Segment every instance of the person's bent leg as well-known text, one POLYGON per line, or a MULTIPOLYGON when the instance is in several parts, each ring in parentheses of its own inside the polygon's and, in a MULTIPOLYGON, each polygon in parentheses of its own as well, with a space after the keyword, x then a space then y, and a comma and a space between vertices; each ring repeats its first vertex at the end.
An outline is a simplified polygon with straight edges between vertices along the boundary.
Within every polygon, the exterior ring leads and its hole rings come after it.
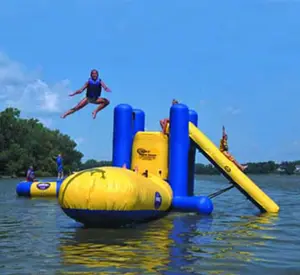
POLYGON ((245 166, 242 165, 234 159, 231 161, 242 171, 244 171, 248 166, 247 165, 245 166))
POLYGON ((62 179, 63 177, 63 168, 64 167, 60 166, 58 168, 58 180, 62 179))
POLYGON ((110 104, 109 100, 105 98, 98 98, 95 103, 96 104, 100 105, 92 112, 93 119, 94 118, 95 119, 97 115, 97 113, 103 109, 110 104))
POLYGON ((167 134, 167 128, 169 121, 169 119, 166 119, 164 124, 163 133, 166 134, 167 134))
POLYGON ((162 120, 164 119, 160 120, 160 125, 163 131, 164 125, 164 120, 162 120))
POLYGON ((234 158, 230 153, 225 151, 226 152, 223 152, 224 155, 237 166, 240 170, 244 171, 247 167, 248 166, 244 166, 237 162, 234 158))
POLYGON ((166 134, 166 131, 167 125, 169 121, 168 119, 162 119, 164 120, 160 120, 160 124, 162 129, 162 133, 165 134, 166 134))
POLYGON ((74 108, 72 108, 62 115, 61 118, 64 118, 71 114, 72 114, 77 111, 81 109, 87 105, 88 103, 88 102, 87 98, 85 98, 79 102, 74 108))

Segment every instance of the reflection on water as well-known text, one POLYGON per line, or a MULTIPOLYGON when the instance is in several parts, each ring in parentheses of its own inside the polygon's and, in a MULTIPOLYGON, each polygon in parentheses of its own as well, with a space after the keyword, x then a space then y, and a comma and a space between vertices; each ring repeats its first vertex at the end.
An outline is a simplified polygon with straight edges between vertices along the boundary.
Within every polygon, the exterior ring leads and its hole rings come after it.
MULTIPOLYGON (((201 224, 198 216, 192 215, 170 215, 169 217, 144 225, 139 226, 135 228, 119 230, 108 230, 79 228, 72 234, 68 234, 68 237, 65 236, 60 239, 61 244, 60 249, 64 264, 68 265, 72 264, 92 268, 101 268, 101 274, 112 274, 112 271, 122 275, 126 270, 127 274, 155 274, 173 269, 180 268, 190 262, 189 255, 185 250, 188 234, 192 230, 196 230, 196 223, 191 223, 191 220, 197 221, 201 224)), ((209 228, 209 224, 205 224, 206 220, 203 219, 205 225, 209 228)))
POLYGON ((60 240, 60 248, 62 259, 64 265, 73 265, 74 270, 78 270, 78 266, 83 268, 94 269, 102 272, 98 274, 112 274, 113 270, 117 275, 130 270, 130 274, 157 274, 156 272, 163 274, 178 274, 178 269, 187 274, 194 274, 201 265, 207 266, 204 261, 208 260, 211 264, 209 268, 210 272, 226 272, 223 268, 235 262, 236 267, 252 261, 265 261, 256 255, 252 248, 248 249, 249 243, 258 246, 265 246, 265 241, 276 238, 268 233, 278 218, 274 215, 263 215, 255 217, 241 217, 241 221, 233 223, 229 230, 215 231, 211 229, 214 221, 211 217, 199 217, 195 215, 178 215, 174 214, 166 218, 150 224, 131 229, 117 230, 108 230, 77 228, 74 233, 65 235, 60 240))
MULTIPOLYGON (((300 271, 299 264, 300 241, 299 234, 300 212, 297 194, 291 192, 293 187, 277 189, 272 185, 269 190, 273 190, 270 195, 279 202, 282 210, 278 215, 251 215, 256 210, 238 193, 233 191, 215 199, 215 213, 210 217, 202 217, 192 214, 182 214, 174 213, 160 220, 132 228, 117 230, 84 228, 71 220, 61 211, 56 200, 42 199, 21 199, 15 197, 15 186, 9 183, 0 188, 0 245, 1 249, 0 266, 0 274, 14 275, 31 274, 85 274, 162 274, 169 275, 192 274, 249 274, 258 273, 287 274, 286 269, 291 274, 300 271)), ((199 185, 203 193, 219 188, 220 184, 213 181, 202 181, 199 185)))
POLYGON ((227 230, 218 230, 219 225, 214 219, 214 225, 209 228, 200 228, 187 234, 186 237, 189 236, 188 241, 186 244, 186 251, 191 254, 190 260, 192 263, 184 268, 191 273, 196 272, 201 265, 201 272, 206 271, 210 274, 226 274, 224 272, 230 268, 231 272, 230 274, 240 274, 240 268, 248 262, 257 261, 264 261, 264 259, 257 256, 252 246, 263 246, 267 240, 275 238, 267 233, 263 233, 261 232, 271 228, 274 224, 277 218, 275 215, 264 215, 256 217, 242 217, 242 220, 237 222, 233 222, 227 230))
POLYGON ((167 237, 173 225, 166 220, 155 221, 151 226, 146 225, 136 228, 131 228, 120 230, 109 230, 77 228, 74 233, 68 235, 68 239, 65 236, 60 239, 60 249, 64 265, 81 265, 90 268, 102 268, 102 274, 112 274, 112 271, 118 271, 127 270, 130 265, 131 274, 141 274, 141 269, 145 275, 162 268, 169 263, 169 248, 173 242, 167 237))

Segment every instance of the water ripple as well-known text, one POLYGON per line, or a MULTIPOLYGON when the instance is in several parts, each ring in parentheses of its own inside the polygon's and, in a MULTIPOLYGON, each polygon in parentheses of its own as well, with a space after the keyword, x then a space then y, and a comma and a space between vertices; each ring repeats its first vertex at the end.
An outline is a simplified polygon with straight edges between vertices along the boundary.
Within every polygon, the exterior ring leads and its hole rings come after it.
MULTIPOLYGON (((10 275, 21 274, 120 274, 163 274, 167 275, 194 274, 265 274, 300 274, 300 239, 299 235, 300 209, 299 205, 300 177, 262 177, 253 179, 282 207, 279 215, 260 215, 254 207, 236 190, 232 190, 214 199, 215 211, 211 217, 202 217, 192 214, 183 214, 173 213, 163 219, 141 226, 119 230, 89 229, 85 228, 66 217, 59 207, 55 199, 20 199, 15 196, 15 181, 4 181, 0 182, 2 188, 0 194, 0 245, 1 249, 0 274, 10 275)), ((221 178, 207 176, 198 181, 197 188, 199 194, 208 194, 227 185, 221 178)))

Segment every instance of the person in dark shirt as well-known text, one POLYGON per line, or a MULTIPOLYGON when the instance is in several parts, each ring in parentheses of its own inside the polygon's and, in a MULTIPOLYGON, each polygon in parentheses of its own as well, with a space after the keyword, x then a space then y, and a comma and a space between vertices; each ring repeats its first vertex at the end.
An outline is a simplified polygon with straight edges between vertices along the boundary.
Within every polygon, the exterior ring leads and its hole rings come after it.
POLYGON ((83 87, 68 96, 73 96, 79 94, 80 94, 85 90, 87 90, 86 95, 86 97, 80 101, 77 105, 69 110, 60 117, 64 118, 73 113, 81 109, 90 103, 99 105, 92 113, 92 117, 95 119, 98 112, 103 109, 110 104, 109 100, 103 97, 101 97, 102 88, 107 92, 111 92, 111 91, 106 85, 103 81, 103 80, 99 78, 99 75, 97 70, 93 69, 90 74, 90 76, 89 80, 85 83, 83 87))
POLYGON ((57 158, 56 159, 57 168, 58 176, 57 175, 58 180, 63 178, 64 174, 63 167, 63 159, 61 154, 58 154, 57 158))

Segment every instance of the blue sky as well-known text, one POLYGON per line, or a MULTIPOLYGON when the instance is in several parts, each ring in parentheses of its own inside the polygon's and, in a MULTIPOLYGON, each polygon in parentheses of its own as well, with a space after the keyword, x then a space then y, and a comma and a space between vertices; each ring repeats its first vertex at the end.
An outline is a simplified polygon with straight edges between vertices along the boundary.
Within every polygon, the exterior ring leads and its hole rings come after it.
MULTIPOLYGON (((24 117, 37 117, 51 128, 56 128, 69 135, 78 142, 78 147, 84 154, 86 158, 111 159, 113 107, 120 103, 128 103, 145 111, 147 130, 159 130, 158 120, 167 116, 172 98, 176 98, 199 112, 199 126, 216 144, 220 139, 222 125, 227 126, 230 150, 241 162, 252 161, 300 159, 300 129, 299 124, 300 74, 300 1, 239 1, 201 1, 197 0, 181 1, 112 0, 34 1, 9 0, 0 2, 0 86, 1 110, 7 106, 15 106, 20 108, 24 117), (91 114, 95 106, 89 106, 64 120, 60 119, 60 114, 76 104, 83 96, 68 98, 68 93, 80 87, 87 79, 92 68, 99 69, 101 77, 113 92, 107 95, 112 104, 100 113, 96 120, 92 120, 91 114)), ((203 157, 198 156, 198 161, 206 162, 203 157)))

